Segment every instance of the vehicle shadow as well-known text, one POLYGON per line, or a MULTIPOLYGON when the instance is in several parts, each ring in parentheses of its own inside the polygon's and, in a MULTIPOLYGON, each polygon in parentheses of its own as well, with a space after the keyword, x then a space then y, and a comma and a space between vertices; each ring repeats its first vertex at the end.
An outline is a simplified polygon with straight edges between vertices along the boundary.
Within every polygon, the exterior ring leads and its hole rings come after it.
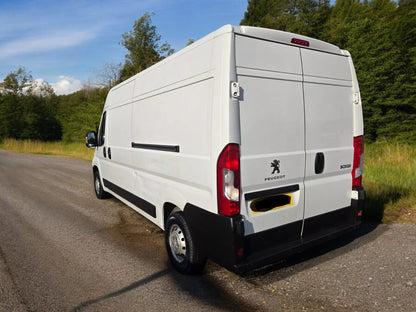
POLYGON ((215 307, 223 308, 229 311, 262 311, 262 306, 257 302, 250 301, 241 294, 243 289, 247 290, 253 293, 254 288, 286 278, 347 253, 352 250, 364 246, 377 238, 385 232, 388 228, 380 228, 378 223, 362 223, 357 230, 341 237, 316 246, 301 253, 295 254, 286 258, 281 261, 265 267, 242 274, 234 274, 219 266, 209 262, 205 272, 202 276, 185 276, 176 272, 171 266, 170 276, 176 281, 176 284, 189 294, 215 307))
POLYGON ((158 279, 169 276, 181 290, 187 293, 213 309, 244 312, 261 311, 261 307, 253 304, 232 293, 228 287, 226 287, 224 282, 214 278, 208 274, 200 275, 183 275, 179 273, 168 263, 166 269, 155 273, 142 279, 132 283, 118 290, 93 299, 82 302, 69 311, 74 312, 78 312, 88 310, 95 304, 99 304, 107 300, 118 297, 128 292, 133 291, 150 283, 158 279))
POLYGON ((331 240, 287 257, 278 262, 240 275, 243 278, 248 282, 257 284, 261 283, 261 277, 274 273, 275 281, 289 277, 312 267, 328 261, 332 259, 343 255, 355 249, 363 246, 376 239, 385 232, 388 228, 380 228, 378 223, 362 223, 357 230, 351 232, 336 239, 331 240), (292 268, 292 270, 288 270, 287 268, 292 268))
POLYGON ((264 308, 257 303, 249 300, 240 294, 243 290, 240 286, 241 282, 237 276, 230 276, 234 274, 225 269, 216 265, 216 264, 208 262, 208 267, 203 275, 184 275, 179 273, 172 267, 170 263, 167 264, 170 269, 170 277, 174 280, 176 285, 183 291, 207 305, 216 310, 227 311, 245 312, 262 311, 264 308))
POLYGON ((170 279, 178 289, 200 302, 202 306, 209 307, 213 310, 240 311, 261 311, 266 309, 260 304, 263 299, 256 297, 256 288, 281 280, 345 254, 355 249, 360 248, 376 239, 388 229, 376 223, 362 223, 357 230, 299 253, 287 257, 281 261, 265 267, 242 274, 235 274, 209 261, 204 273, 200 275, 182 275, 173 268, 169 262, 164 247, 164 235, 156 226, 138 216, 136 216, 128 210, 122 209, 122 213, 118 213, 121 221, 109 231, 119 242, 123 242, 134 255, 145 261, 158 266, 159 272, 131 284, 119 290, 82 303, 71 311, 80 311, 92 304, 114 297, 141 287, 159 278, 170 279))
POLYGON ((184 275, 176 271, 170 263, 164 245, 164 233, 156 226, 128 208, 118 204, 115 200, 113 209, 119 207, 113 214, 117 214, 118 222, 103 232, 104 239, 108 239, 108 233, 114 239, 116 239, 118 245, 126 247, 129 252, 145 263, 149 263, 149 267, 157 266, 158 272, 128 285, 118 290, 94 299, 81 303, 70 311, 82 311, 87 310, 91 305, 101 303, 106 300, 112 299, 125 293, 136 290, 157 279, 161 279, 168 280, 168 285, 173 284, 175 288, 200 302, 201 306, 198 305, 195 310, 200 310, 199 307, 206 307, 205 310, 216 311, 239 311, 243 312, 262 311, 262 307, 245 299, 239 295, 235 293, 235 290, 230 283, 238 283, 241 281, 238 276, 215 264, 209 261, 205 270, 201 275, 184 275))
POLYGON ((147 284, 168 274, 169 270, 164 270, 151 275, 145 278, 138 281, 134 282, 129 285, 118 290, 107 294, 100 297, 83 302, 70 311, 75 312, 81 311, 87 308, 92 305, 112 298, 117 297, 127 292, 131 291, 135 289, 143 286, 147 284))

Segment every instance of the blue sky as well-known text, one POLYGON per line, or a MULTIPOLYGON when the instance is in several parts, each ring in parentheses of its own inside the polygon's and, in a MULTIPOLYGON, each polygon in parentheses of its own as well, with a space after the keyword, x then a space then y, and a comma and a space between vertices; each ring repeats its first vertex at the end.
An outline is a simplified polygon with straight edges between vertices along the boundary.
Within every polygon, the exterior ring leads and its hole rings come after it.
POLYGON ((226 24, 238 25, 247 7, 247 0, 77 0, 8 0, 0 0, 0 82, 9 73, 23 67, 36 79, 46 81, 53 86, 57 94, 69 93, 81 88, 84 83, 96 83, 99 79, 97 75, 106 63, 117 63, 124 62, 125 48, 119 44, 123 33, 131 30, 135 21, 146 12, 155 12, 152 21, 162 38, 162 42, 168 42, 176 51, 186 46, 188 38, 197 39, 226 24))

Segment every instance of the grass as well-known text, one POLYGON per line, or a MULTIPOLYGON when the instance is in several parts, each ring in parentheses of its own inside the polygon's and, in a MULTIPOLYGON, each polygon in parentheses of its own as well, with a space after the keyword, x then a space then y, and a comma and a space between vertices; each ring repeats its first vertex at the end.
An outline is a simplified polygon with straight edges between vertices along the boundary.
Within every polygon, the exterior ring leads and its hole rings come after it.
MULTIPOLYGON (((366 221, 375 222, 391 223, 395 222, 400 223, 416 223, 416 146, 399 143, 385 142, 381 141, 376 143, 365 145, 365 152, 363 185, 367 193, 367 198, 363 217, 366 221)), ((0 148, 11 151, 23 153, 29 153, 64 156, 88 160, 92 160, 94 150, 86 148, 83 143, 46 142, 33 141, 27 140, 21 141, 10 139, 5 139, 0 144, 0 148)))
POLYGON ((52 142, 45 142, 29 140, 4 139, 0 144, 0 148, 10 151, 21 153, 27 153, 49 155, 54 155, 63 156, 82 159, 91 161, 94 153, 94 149, 90 149, 85 146, 82 142, 71 142, 69 143, 60 141, 52 142))
POLYGON ((367 193, 367 197, 364 214, 364 218, 369 221, 388 223, 396 222, 405 223, 416 223, 416 146, 413 146, 401 143, 394 143, 381 141, 365 146, 364 154, 364 166, 363 185, 367 193))

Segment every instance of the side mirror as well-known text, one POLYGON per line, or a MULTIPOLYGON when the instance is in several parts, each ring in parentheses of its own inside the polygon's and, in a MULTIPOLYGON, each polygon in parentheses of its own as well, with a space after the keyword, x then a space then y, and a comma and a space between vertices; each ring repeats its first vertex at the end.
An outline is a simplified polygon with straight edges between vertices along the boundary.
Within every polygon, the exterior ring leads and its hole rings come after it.
POLYGON ((97 136, 95 131, 90 131, 86 134, 85 143, 88 148, 95 148, 97 145, 97 136))

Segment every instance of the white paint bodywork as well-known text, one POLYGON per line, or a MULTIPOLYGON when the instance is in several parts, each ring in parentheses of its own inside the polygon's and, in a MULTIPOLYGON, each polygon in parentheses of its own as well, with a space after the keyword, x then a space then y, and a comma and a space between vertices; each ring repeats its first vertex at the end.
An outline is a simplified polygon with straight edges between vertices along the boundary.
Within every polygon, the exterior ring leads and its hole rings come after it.
POLYGON ((156 219, 150 216, 137 207, 109 190, 105 189, 164 229, 163 204, 170 203, 183 210, 187 202, 217 214, 216 164, 219 154, 228 143, 240 144, 241 162, 241 213, 244 218, 246 235, 262 231, 349 206, 352 194, 351 167, 340 168, 353 162, 353 137, 363 134, 362 111, 358 85, 350 55, 333 45, 314 39, 279 31, 251 27, 226 25, 214 32, 110 90, 104 109, 107 115, 105 145, 96 149, 93 165, 98 167, 101 177, 156 206, 156 219), (297 184, 299 189, 291 194, 294 203, 282 208, 255 214, 250 210, 250 201, 245 201, 245 194, 283 187, 297 184), (143 144, 179 146, 179 152, 132 148, 132 142, 143 144), (314 166, 316 153, 325 153, 325 171, 315 175, 314 166), (290 44, 293 37, 309 41, 309 48, 290 44), (280 175, 272 174, 271 162, 276 159, 280 162, 280 175), (238 82, 240 96, 232 97, 231 82, 238 82), (111 148, 111 160, 103 156, 103 148, 111 148))

